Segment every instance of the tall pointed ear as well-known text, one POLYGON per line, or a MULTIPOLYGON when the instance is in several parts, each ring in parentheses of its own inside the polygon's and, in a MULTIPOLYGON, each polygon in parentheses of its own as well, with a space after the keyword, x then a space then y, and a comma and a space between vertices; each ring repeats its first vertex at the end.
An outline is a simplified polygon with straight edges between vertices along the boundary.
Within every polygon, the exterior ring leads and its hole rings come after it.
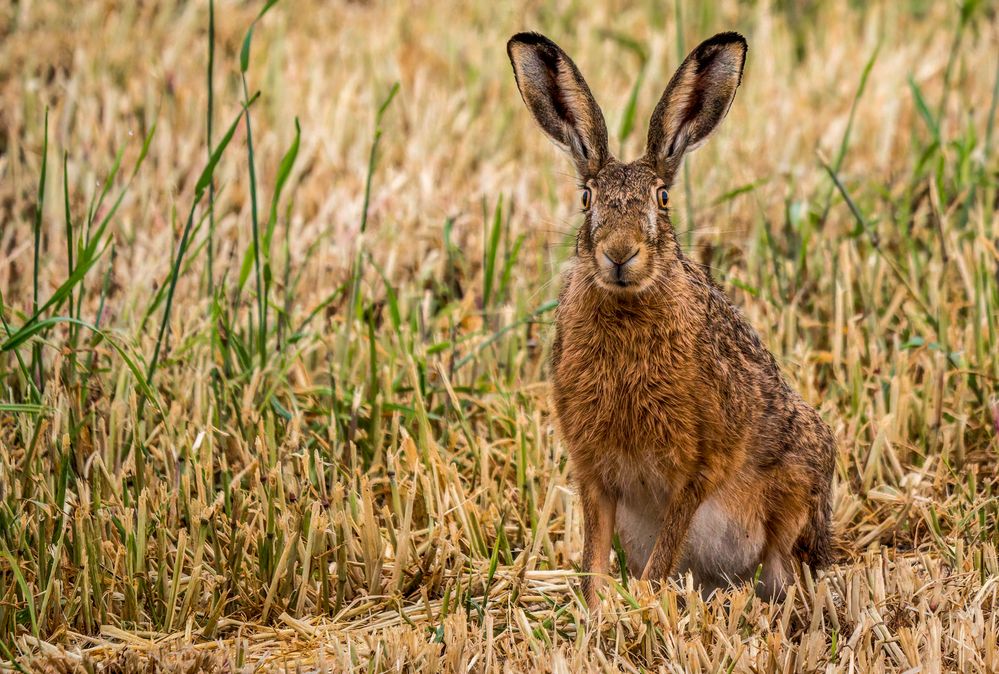
POLYGON ((579 70, 565 52, 549 39, 537 33, 518 33, 509 40, 507 48, 519 90, 525 103, 546 135, 571 156, 581 177, 585 179, 595 175, 608 158, 608 134, 603 116, 579 70))
POLYGON ((747 51, 747 41, 737 33, 729 32, 716 35, 702 43, 688 55, 670 81, 652 115, 648 137, 646 157, 664 180, 670 181, 675 173, 684 154, 698 147, 726 116, 741 80, 747 51))

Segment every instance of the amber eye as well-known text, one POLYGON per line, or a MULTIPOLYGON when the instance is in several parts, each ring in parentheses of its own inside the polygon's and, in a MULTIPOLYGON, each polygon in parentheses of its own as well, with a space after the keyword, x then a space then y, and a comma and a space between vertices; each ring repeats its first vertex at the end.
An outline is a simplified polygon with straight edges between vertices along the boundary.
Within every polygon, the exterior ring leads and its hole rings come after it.
POLYGON ((657 191, 657 199, 658 207, 663 210, 667 209, 669 201, 669 196, 668 192, 665 187, 660 187, 657 191))
POLYGON ((584 211, 589 209, 591 204, 591 190, 588 188, 584 188, 581 195, 581 200, 582 208, 584 211))

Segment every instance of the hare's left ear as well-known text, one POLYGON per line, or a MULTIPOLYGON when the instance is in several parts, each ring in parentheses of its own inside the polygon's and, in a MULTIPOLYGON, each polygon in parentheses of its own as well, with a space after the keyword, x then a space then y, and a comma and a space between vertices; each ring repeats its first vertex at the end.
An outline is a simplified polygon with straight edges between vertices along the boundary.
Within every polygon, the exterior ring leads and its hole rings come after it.
POLYGON ((725 117, 732 103, 741 79, 747 51, 747 41, 738 33, 730 32, 716 35, 702 43, 687 56, 667 86, 651 118, 646 157, 665 181, 671 182, 684 154, 698 147, 725 117))

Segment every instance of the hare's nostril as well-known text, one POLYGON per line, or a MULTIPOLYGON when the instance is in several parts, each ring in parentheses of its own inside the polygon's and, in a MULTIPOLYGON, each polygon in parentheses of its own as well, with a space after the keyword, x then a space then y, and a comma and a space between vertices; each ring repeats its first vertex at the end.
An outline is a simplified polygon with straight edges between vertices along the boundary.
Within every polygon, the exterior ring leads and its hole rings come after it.
POLYGON ((635 258, 640 253, 640 248, 636 248, 630 252, 623 252, 619 250, 614 250, 609 252, 605 251, 603 253, 604 258, 612 265, 616 267, 622 267, 635 258))
POLYGON ((603 254, 604 258, 612 266, 618 268, 618 271, 627 264, 637 257, 640 249, 636 248, 629 252, 624 252, 619 249, 610 251, 604 251, 603 254))

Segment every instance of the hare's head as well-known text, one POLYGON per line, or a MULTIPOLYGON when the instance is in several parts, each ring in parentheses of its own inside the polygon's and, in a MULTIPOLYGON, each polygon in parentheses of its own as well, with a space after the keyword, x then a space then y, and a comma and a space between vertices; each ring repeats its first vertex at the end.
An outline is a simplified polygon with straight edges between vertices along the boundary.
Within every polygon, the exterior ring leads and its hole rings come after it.
POLYGON ((630 163, 619 162, 608 151, 608 135, 603 115, 581 73, 566 53, 546 37, 535 33, 520 33, 511 38, 507 47, 522 98, 547 136, 572 157, 581 180, 581 204, 586 218, 577 235, 577 254, 598 285, 617 292, 640 292, 681 255, 668 214, 669 192, 684 154, 699 146, 726 115, 740 83, 747 49, 745 38, 733 32, 716 35, 695 48, 678 68, 652 114, 645 156, 630 163))

